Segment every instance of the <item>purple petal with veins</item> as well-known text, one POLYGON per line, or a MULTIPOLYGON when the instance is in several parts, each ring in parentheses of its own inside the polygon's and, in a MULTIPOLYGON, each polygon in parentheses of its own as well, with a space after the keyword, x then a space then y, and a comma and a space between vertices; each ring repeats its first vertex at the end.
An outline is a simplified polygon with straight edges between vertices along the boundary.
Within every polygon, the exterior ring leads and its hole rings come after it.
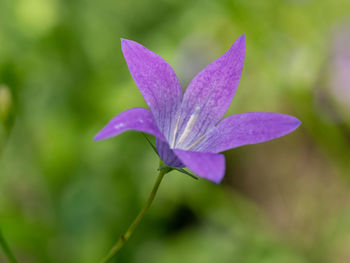
POLYGON ((172 149, 170 149, 169 144, 166 142, 161 141, 163 140, 157 139, 156 140, 156 145, 158 152, 159 155, 163 162, 167 165, 173 167, 181 168, 185 167, 181 161, 176 155, 172 149))
POLYGON ((245 37, 241 36, 224 55, 219 58, 209 65, 196 76, 194 78, 189 85, 185 93, 181 107, 180 115, 177 118, 177 129, 170 145, 174 148, 190 149, 192 145, 198 140, 221 119, 227 110, 232 100, 238 85, 243 67, 245 54, 245 37))
POLYGON ((194 152, 175 149, 174 152, 185 165, 191 170, 199 176, 206 179, 219 184, 224 176, 225 168, 225 159, 223 154, 219 154, 202 152, 194 152))
POLYGON ((217 153, 244 145, 253 144, 264 142, 281 137, 295 130, 299 126, 301 122, 294 117, 287 115, 276 113, 268 113, 259 112, 255 113, 243 113, 230 116, 224 119, 213 129, 208 133, 205 140, 203 140, 201 144, 196 147, 196 151, 204 151, 217 153))
POLYGON ((159 130, 155 122, 152 114, 149 110, 142 108, 132 108, 121 113, 115 117, 95 136, 94 140, 99 140, 106 139, 112 137, 129 130, 134 130, 144 132, 153 135, 161 140, 166 140, 162 134, 159 130))
POLYGON ((122 39, 122 50, 130 72, 136 84, 144 97, 146 102, 153 114, 159 129, 168 140, 169 138, 171 130, 175 124, 175 117, 180 107, 182 98, 182 91, 181 86, 177 77, 171 66, 167 64, 165 60, 156 54, 136 42, 130 40, 122 39))
POLYGON ((94 139, 98 140, 108 138, 129 130, 134 130, 146 132, 155 136, 159 156, 166 165, 174 167, 187 167, 203 178, 218 183, 222 180, 225 170, 225 159, 223 155, 217 153, 239 146, 263 142, 283 136, 293 131, 300 125, 300 121, 294 117, 287 115, 275 113, 244 113, 231 116, 219 122, 229 107, 238 85, 243 67, 245 52, 245 39, 242 35, 225 54, 209 65, 192 80, 182 100, 182 91, 178 80, 172 68, 159 56, 134 41, 122 40, 122 50, 132 76, 151 110, 137 108, 126 111, 115 117, 94 139))

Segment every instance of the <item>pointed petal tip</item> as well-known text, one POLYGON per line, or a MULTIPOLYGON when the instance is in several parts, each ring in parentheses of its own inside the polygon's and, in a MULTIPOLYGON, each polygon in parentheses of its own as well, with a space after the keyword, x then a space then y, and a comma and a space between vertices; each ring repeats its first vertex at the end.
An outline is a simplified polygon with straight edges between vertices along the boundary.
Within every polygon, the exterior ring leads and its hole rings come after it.
POLYGON ((245 34, 244 34, 242 35, 238 38, 236 40, 233 45, 233 46, 237 46, 241 48, 244 48, 244 50, 246 45, 245 34))
POLYGON ((122 49, 123 49, 132 45, 141 45, 136 42, 135 41, 123 38, 120 38, 121 42, 121 45, 122 49))
POLYGON ((236 56, 238 55, 239 56, 243 58, 241 59, 244 59, 246 50, 246 46, 245 33, 238 38, 236 39, 228 51, 228 53, 237 53, 236 56))
MULTIPOLYGON (((287 119, 285 123, 286 124, 288 128, 286 128, 285 132, 282 136, 286 135, 295 131, 302 123, 299 119, 293 116, 289 115, 285 115, 289 120, 287 119)), ((277 138, 280 137, 279 135, 277 138)))
POLYGON ((130 40, 124 38, 120 38, 121 43, 122 47, 130 41, 130 40))
POLYGON ((295 128, 293 129, 297 129, 302 123, 298 118, 294 117, 292 117, 293 119, 293 123, 295 128))
POLYGON ((218 180, 209 180, 212 182, 218 185, 221 184, 222 181, 224 177, 223 177, 218 180))
POLYGON ((98 141, 102 140, 106 138, 104 134, 103 135, 103 130, 105 129, 103 129, 95 135, 93 139, 93 141, 98 141))
MULTIPOLYGON (((221 175, 218 176, 213 178, 207 179, 208 180, 218 185, 221 184, 222 180, 223 181, 225 174, 225 170, 223 170, 221 174, 221 175)), ((225 160, 224 161, 225 163, 225 160)))
POLYGON ((98 133, 93 139, 93 141, 98 141, 102 139, 100 137, 98 133))
POLYGON ((268 114, 277 115, 275 116, 280 116, 280 117, 285 119, 285 122, 296 127, 296 128, 301 125, 302 122, 297 118, 291 115, 279 113, 266 113, 268 114))
POLYGON ((237 40, 244 41, 245 41, 245 33, 241 35, 237 40))
POLYGON ((120 38, 121 42, 133 42, 133 40, 131 40, 124 38, 120 38))

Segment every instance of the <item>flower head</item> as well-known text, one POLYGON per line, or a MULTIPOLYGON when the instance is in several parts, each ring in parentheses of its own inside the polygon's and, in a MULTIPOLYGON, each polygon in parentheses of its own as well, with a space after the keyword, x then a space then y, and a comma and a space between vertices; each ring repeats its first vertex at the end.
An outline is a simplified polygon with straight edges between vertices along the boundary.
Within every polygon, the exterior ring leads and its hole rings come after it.
POLYGON ((219 184, 225 173, 225 157, 220 152, 243 145, 260 143, 283 136, 293 131, 300 125, 300 121, 294 117, 287 115, 275 113, 245 113, 233 115, 221 120, 232 100, 238 85, 243 67, 245 52, 245 40, 244 35, 237 39, 228 51, 201 71, 191 82, 183 96, 181 86, 175 72, 161 57, 139 44, 133 41, 122 39, 122 50, 131 74, 145 99, 150 109, 138 108, 130 109, 118 115, 108 123, 106 127, 96 135, 95 140, 105 139, 119 134, 128 130, 135 130, 145 132, 155 136, 158 152, 160 157, 166 165, 179 168, 187 167, 199 176, 219 184))

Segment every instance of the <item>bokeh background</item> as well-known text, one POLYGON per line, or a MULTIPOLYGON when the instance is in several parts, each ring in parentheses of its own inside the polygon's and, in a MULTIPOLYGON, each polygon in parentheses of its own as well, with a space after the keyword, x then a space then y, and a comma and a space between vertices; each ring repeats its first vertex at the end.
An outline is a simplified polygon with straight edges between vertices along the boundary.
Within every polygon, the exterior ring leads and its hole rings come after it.
MULTIPOLYGON (((201 0, 99 0, 0 0, 0 226, 20 263, 63 262, 97 263, 126 229, 143 205, 155 181, 158 159, 140 133, 129 132, 109 140, 94 143, 92 138, 113 116, 129 108, 147 106, 129 74, 120 49, 120 37, 138 41, 165 58, 174 68, 184 87, 206 65, 225 52, 239 35, 246 34, 247 50, 245 65, 239 88, 227 115, 250 111, 280 112, 298 117, 304 124, 294 133, 271 142, 226 151, 227 173, 221 186, 202 180, 197 181, 176 171, 167 175, 150 210, 130 240, 115 258, 115 262, 190 263, 224 262, 255 263, 350 263, 350 0, 276 0, 266 1, 224 0, 217 1, 201 0)), ((7 262, 1 250, 0 262, 7 262)))

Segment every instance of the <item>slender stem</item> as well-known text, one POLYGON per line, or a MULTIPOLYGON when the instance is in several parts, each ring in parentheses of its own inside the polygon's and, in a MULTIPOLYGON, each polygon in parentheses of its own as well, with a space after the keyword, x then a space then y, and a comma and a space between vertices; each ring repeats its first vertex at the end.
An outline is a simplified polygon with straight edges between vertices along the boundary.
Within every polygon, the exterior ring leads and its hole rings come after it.
POLYGON ((1 231, 1 228, 0 230, 0 245, 9 261, 9 262, 13 263, 17 263, 17 261, 14 256, 9 247, 7 244, 6 240, 5 240, 1 231))
POLYGON ((127 230, 124 235, 122 235, 116 243, 111 249, 107 255, 100 263, 106 263, 122 248, 125 243, 130 237, 137 226, 140 222, 143 217, 154 199, 160 184, 164 176, 168 171, 169 173, 169 169, 161 169, 159 173, 156 181, 154 185, 151 193, 145 205, 141 211, 139 213, 127 230))

